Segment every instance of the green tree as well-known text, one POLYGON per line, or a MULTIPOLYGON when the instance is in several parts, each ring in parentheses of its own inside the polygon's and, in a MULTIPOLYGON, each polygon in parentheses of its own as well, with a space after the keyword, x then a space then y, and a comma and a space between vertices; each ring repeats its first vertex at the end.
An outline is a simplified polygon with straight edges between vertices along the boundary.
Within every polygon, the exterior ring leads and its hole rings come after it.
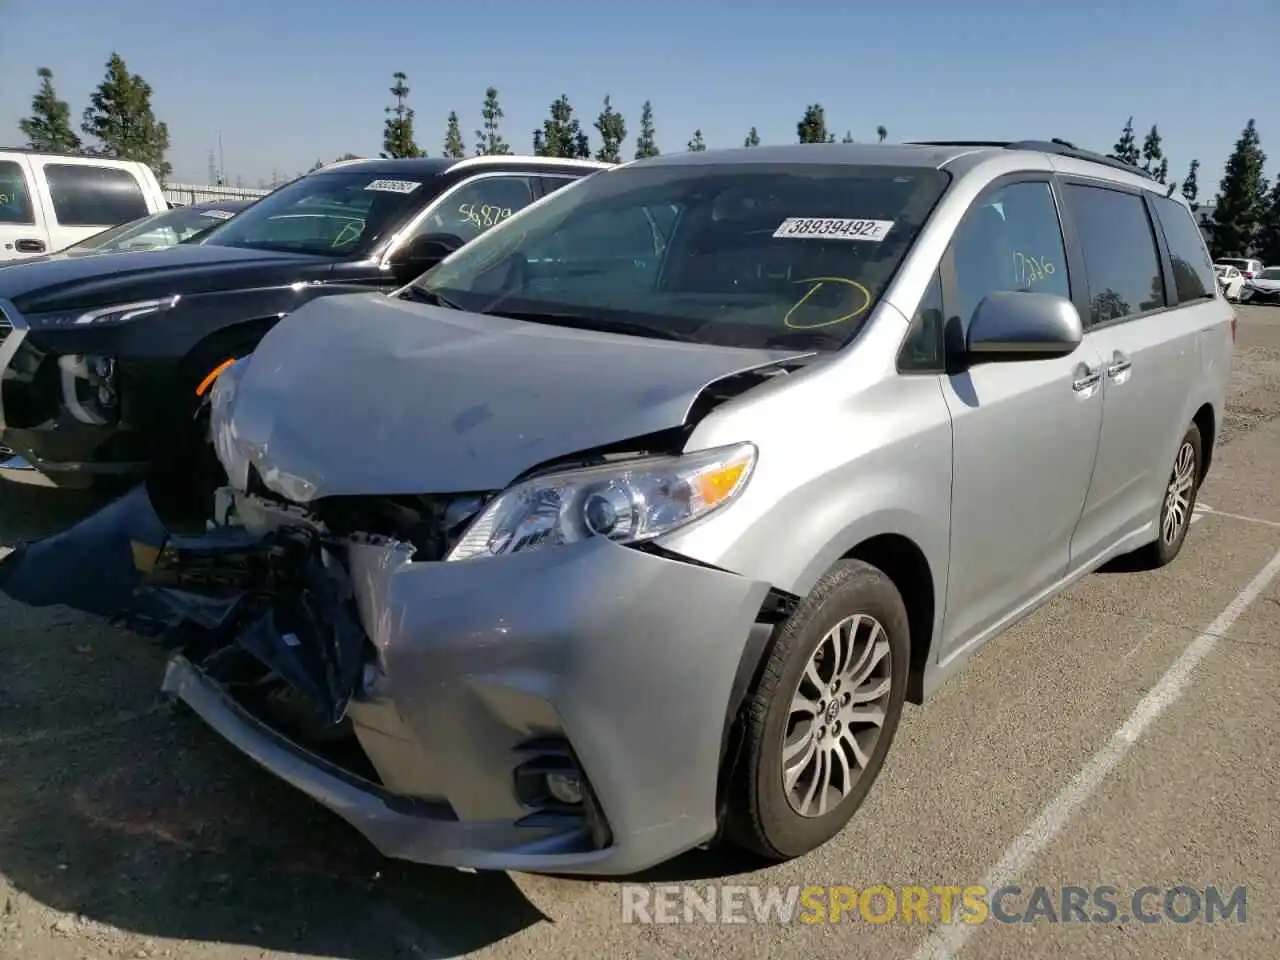
POLYGON ((806 108, 801 120, 797 123, 797 132, 800 143, 817 143, 834 142, 834 136, 828 133, 826 125, 824 108, 819 104, 812 104, 806 108))
POLYGON ((1162 146, 1162 140, 1157 126, 1153 125, 1145 137, 1141 151, 1142 169, 1146 172, 1153 175, 1157 172, 1160 163, 1164 158, 1162 146))
POLYGON ((1198 173, 1201 162, 1197 159, 1193 159, 1190 164, 1187 176, 1182 183, 1181 190, 1182 195, 1194 213, 1198 208, 1198 173))
MULTIPOLYGON (((1168 181, 1169 165, 1168 157, 1161 159, 1160 163, 1154 175, 1158 182, 1165 185, 1168 181)), ((1172 185, 1176 188, 1176 184, 1172 185)))
POLYGON ((86 151, 92 155, 137 161, 148 165, 162 183, 173 169, 165 158, 169 145, 167 124, 156 120, 151 104, 151 88, 138 74, 130 74, 123 59, 113 51, 106 65, 106 77, 90 97, 90 106, 83 112, 81 128, 84 133, 98 142, 86 151))
POLYGON ((610 96, 606 95, 603 102, 603 108, 594 125, 601 138, 602 145, 595 158, 606 163, 620 163, 622 145, 626 138, 627 130, 624 117, 612 107, 610 96))
POLYGON ((882 125, 878 126, 876 131, 878 140, 879 143, 883 143, 887 137, 888 132, 886 127, 882 125))
POLYGON ((73 131, 70 120, 70 109, 68 103, 57 96, 52 81, 53 75, 50 69, 43 67, 36 70, 41 84, 31 103, 32 115, 19 121, 19 128, 26 138, 28 147, 39 151, 61 153, 75 153, 81 151, 82 143, 80 137, 73 131))
POLYGON ((1258 254, 1265 264, 1280 264, 1280 175, 1278 175, 1267 198, 1264 211, 1260 223, 1256 243, 1258 254))
POLYGON ((706 150, 706 145, 700 128, 695 131, 694 137, 687 143, 687 150, 690 152, 701 152, 706 150))
POLYGON ((856 142, 852 136, 851 131, 846 131, 845 135, 842 137, 841 142, 846 144, 850 144, 856 142))
POLYGON ((1120 138, 1113 147, 1112 154, 1118 159, 1133 166, 1137 166, 1141 155, 1136 142, 1132 116, 1130 116, 1124 127, 1120 138))
POLYGON ((756 147, 760 145, 760 138, 756 127, 752 126, 747 136, 744 141, 744 147, 756 147))
POLYGON ((475 155, 510 155, 512 150, 500 134, 500 123, 505 115, 500 106, 497 89, 491 86, 486 89, 485 98, 482 107, 482 130, 476 131, 475 155))
POLYGON ((590 146, 588 137, 581 129, 579 120, 575 117, 567 96, 562 94, 550 106, 548 119, 543 122, 543 128, 534 132, 533 137, 534 154, 541 156, 586 159, 590 157, 590 146))
POLYGON ((466 156, 466 150, 460 128, 460 121, 456 111, 450 111, 448 116, 443 155, 448 158, 460 159, 466 156))
POLYGON ((643 105, 640 122, 640 129, 636 142, 635 160, 658 156, 660 152, 656 142, 655 129, 651 102, 646 100, 643 105))
POLYGON ((385 122, 382 158, 409 158, 425 156, 425 152, 418 147, 415 141, 413 128, 414 112, 407 104, 407 98, 410 91, 405 73, 398 71, 392 74, 394 82, 390 90, 395 100, 393 105, 385 108, 386 118, 385 122))
POLYGON ((1255 120, 1251 118, 1242 132, 1227 163, 1224 175, 1220 182, 1218 199, 1213 214, 1213 231, 1212 242, 1215 258, 1249 256, 1256 239, 1266 200, 1267 185, 1263 173, 1266 157, 1261 148, 1255 120))

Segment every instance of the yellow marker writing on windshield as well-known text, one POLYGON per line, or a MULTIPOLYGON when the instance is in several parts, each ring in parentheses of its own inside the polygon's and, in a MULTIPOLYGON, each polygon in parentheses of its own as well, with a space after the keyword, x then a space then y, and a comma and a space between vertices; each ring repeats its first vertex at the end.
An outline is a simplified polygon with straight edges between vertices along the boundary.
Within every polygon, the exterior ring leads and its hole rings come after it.
POLYGON ((784 326, 794 330, 810 330, 828 327, 853 320, 867 310, 871 302, 871 294, 864 286, 848 278, 834 277, 814 277, 793 282, 812 284, 810 288, 787 312, 783 319, 784 326), (862 297, 862 303, 854 310, 834 318, 827 319, 812 323, 797 323, 792 321, 792 315, 826 284, 840 284, 851 288, 862 297))

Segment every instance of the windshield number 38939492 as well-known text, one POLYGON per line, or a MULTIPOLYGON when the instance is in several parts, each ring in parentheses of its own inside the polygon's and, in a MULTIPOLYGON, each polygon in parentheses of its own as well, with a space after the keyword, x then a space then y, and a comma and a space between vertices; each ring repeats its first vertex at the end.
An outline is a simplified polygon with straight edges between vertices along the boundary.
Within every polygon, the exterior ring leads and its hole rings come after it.
POLYGON ((811 238, 878 242, 882 241, 894 225, 894 221, 835 218, 788 218, 774 231, 773 238, 811 238))

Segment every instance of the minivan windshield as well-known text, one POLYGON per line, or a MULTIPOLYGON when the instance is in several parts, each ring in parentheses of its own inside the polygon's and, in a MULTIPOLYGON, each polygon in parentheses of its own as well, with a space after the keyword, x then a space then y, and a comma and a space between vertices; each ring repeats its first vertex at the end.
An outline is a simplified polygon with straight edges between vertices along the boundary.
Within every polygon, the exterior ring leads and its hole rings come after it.
POLYGON ((400 292, 402 297, 525 320, 728 346, 773 349, 837 350, 857 334, 950 181, 949 173, 932 168, 761 162, 715 164, 704 162, 627 165, 597 173, 551 195, 476 239, 400 292))
POLYGON ((309 174, 272 192, 235 218, 209 232, 199 241, 203 244, 304 253, 345 259, 367 255, 382 238, 392 233, 422 207, 435 192, 433 176, 424 178, 351 171, 309 174))
POLYGON ((1256 278, 1260 280, 1275 281, 1280 280, 1280 267, 1268 267, 1259 272, 1256 278))

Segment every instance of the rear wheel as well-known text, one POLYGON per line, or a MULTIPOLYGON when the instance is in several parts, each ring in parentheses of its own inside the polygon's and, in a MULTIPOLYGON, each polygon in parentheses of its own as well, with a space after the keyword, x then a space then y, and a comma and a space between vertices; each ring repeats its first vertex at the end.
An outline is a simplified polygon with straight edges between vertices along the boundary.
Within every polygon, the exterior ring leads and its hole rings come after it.
POLYGON ((1187 535, 1196 504, 1203 463, 1202 438, 1198 427, 1192 423, 1180 442, 1164 493, 1158 523, 1156 540, 1135 552, 1134 557, 1140 567, 1155 569, 1171 563, 1179 554, 1187 535))
POLYGON ((898 591, 883 571, 859 561, 843 561, 826 574, 782 628, 767 658, 762 677, 747 706, 742 757, 734 776, 725 835, 732 842, 772 861, 804 856, 840 832, 865 799, 882 766, 897 729, 905 697, 909 659, 909 631, 906 611, 898 591))

